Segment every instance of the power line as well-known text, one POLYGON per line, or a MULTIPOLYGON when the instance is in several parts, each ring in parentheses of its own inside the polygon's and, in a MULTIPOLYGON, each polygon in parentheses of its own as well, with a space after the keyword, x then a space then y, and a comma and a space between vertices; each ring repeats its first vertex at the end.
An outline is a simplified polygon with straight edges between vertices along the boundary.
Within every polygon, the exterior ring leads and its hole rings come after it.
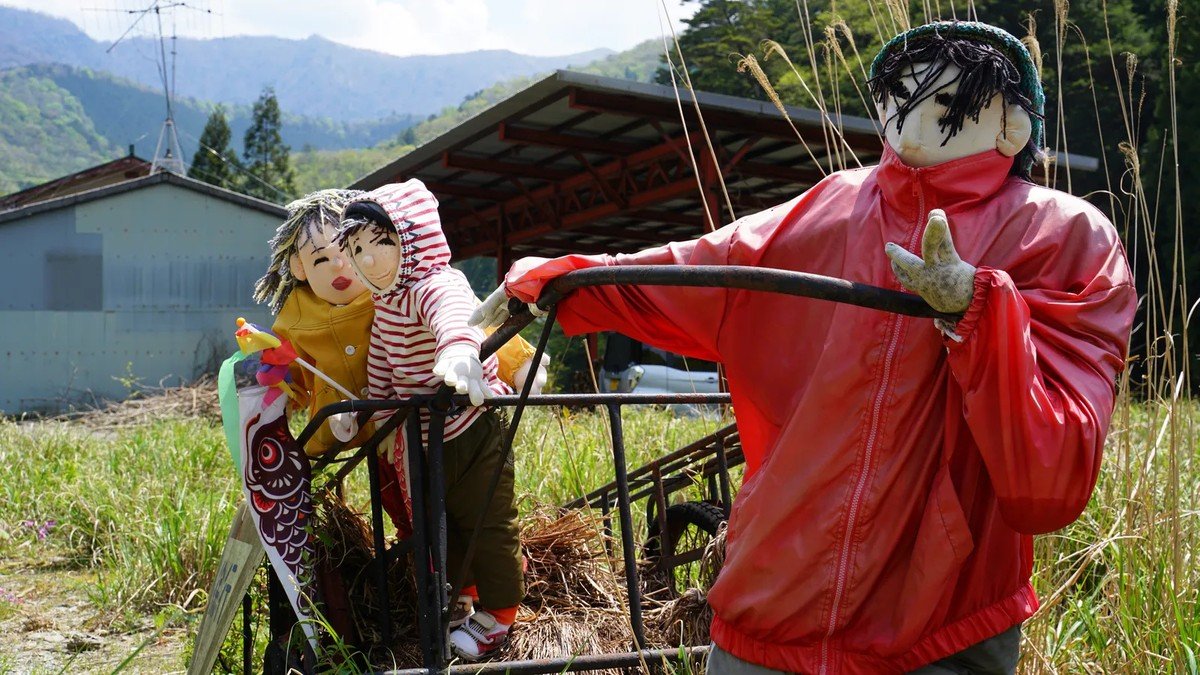
POLYGON ((212 155, 242 174, 273 190, 279 195, 289 200, 293 195, 264 180, 241 165, 238 161, 229 159, 213 148, 201 142, 199 138, 193 136, 185 130, 184 135, 195 141, 198 145, 212 155))

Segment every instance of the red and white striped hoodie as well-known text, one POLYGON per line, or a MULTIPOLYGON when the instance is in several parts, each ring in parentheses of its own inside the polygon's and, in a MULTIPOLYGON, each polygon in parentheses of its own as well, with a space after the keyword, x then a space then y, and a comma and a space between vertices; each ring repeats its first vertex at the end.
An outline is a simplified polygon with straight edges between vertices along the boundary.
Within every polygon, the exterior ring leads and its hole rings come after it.
MULTIPOLYGON (((412 179, 403 183, 389 184, 364 194, 349 203, 374 202, 386 211, 398 234, 401 256, 396 275, 389 287, 377 288, 355 266, 360 278, 372 293, 375 311, 367 362, 369 396, 373 399, 403 399, 411 396, 435 393, 442 381, 431 372, 444 351, 453 345, 468 345, 478 351, 485 336, 481 330, 468 326, 468 318, 479 302, 464 275, 449 265, 451 253, 441 228, 436 199, 420 180, 412 179)), ((446 422, 444 440, 453 439, 467 429, 482 413, 481 408, 469 407, 446 422)), ((493 392, 502 395, 512 392, 497 376, 497 358, 493 355, 482 362, 485 376, 493 392)), ((407 444, 405 433, 397 433, 395 460, 400 471, 404 473, 407 444)), ((428 412, 421 409, 422 439, 427 446, 429 419, 428 412)))

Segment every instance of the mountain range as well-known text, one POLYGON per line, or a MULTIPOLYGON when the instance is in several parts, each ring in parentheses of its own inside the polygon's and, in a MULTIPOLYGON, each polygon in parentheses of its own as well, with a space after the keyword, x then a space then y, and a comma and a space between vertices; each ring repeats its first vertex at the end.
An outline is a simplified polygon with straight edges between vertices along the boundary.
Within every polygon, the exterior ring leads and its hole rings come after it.
MULTIPOLYGON (((567 67, 606 76, 649 81, 659 66, 659 46, 652 40, 620 53, 602 49, 561 57, 533 57, 505 51, 482 51, 436 56, 399 57, 343 46, 318 37, 298 41, 268 37, 243 37, 214 40, 177 40, 177 81, 174 114, 185 159, 190 160, 208 115, 218 102, 227 108, 234 152, 240 154, 243 136, 251 118, 251 105, 266 85, 274 88, 283 114, 282 135, 305 186, 347 182, 400 153, 439 134, 556 68, 567 67)), ((143 158, 153 157, 165 114, 165 100, 150 48, 158 46, 142 38, 124 40, 106 55, 108 44, 94 41, 69 21, 29 11, 0 7, 0 195, 20 189, 125 155, 131 147, 143 158)))
MULTIPOLYGON (((273 87, 282 109, 293 114, 346 122, 374 120, 395 115, 427 116, 501 80, 573 66, 582 66, 613 53, 606 48, 562 56, 528 56, 504 50, 486 50, 444 55, 400 57, 341 45, 315 35, 303 40, 245 36, 203 40, 182 38, 172 41, 174 52, 175 91, 178 96, 231 104, 251 104, 266 85, 273 87)), ((30 11, 0 6, 0 68, 55 63, 103 71, 162 91, 157 65, 158 40, 142 37, 127 38, 106 53, 111 43, 96 42, 69 21, 30 11)))

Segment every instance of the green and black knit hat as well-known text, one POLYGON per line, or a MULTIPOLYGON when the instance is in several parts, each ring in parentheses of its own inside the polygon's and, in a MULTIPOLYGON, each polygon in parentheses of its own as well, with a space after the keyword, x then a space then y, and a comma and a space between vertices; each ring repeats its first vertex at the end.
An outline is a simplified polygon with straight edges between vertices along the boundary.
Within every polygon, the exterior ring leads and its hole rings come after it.
MULTIPOLYGON (((1004 94, 1006 103, 1019 105, 1030 114, 1032 130, 1028 144, 1018 155, 1014 164, 1014 173, 1027 178, 1033 165, 1043 155, 1045 97, 1037 67, 1027 48, 1019 39, 1000 28, 979 22, 945 21, 922 25, 898 35, 886 43, 872 62, 869 83, 876 100, 882 100, 886 92, 885 77, 901 63, 938 60, 942 46, 948 52, 964 42, 984 45, 982 52, 990 53, 991 82, 976 84, 979 89, 958 104, 976 108, 972 110, 949 111, 952 118, 956 112, 959 129, 964 114, 972 117, 997 92, 1004 94), (1000 62, 999 53, 1012 67, 994 62, 1000 62)), ((988 54, 964 56, 973 64, 986 62, 988 54)), ((948 134, 952 135, 958 130, 952 127, 948 134)))

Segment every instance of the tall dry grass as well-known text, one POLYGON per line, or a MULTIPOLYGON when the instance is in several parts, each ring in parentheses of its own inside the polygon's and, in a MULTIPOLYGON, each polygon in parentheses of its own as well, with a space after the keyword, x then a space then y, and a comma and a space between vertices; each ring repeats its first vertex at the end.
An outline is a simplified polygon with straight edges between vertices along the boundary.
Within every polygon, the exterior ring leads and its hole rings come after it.
MULTIPOLYGON (((1195 307, 1185 293, 1183 198, 1178 169, 1176 74, 1178 0, 1166 3, 1168 117, 1163 122, 1161 156, 1144 156, 1141 117, 1150 93, 1139 67, 1139 56, 1113 50, 1106 2, 1104 35, 1086 35, 1073 21, 1068 0, 1054 0, 1052 45, 1039 45, 1032 14, 1023 40, 1040 66, 1064 74, 1064 47, 1073 41, 1084 45, 1089 77, 1095 85, 1094 68, 1110 68, 1118 86, 1109 91, 1093 86, 1091 102, 1097 122, 1096 129, 1068 129, 1063 119, 1067 104, 1061 76, 1047 93, 1047 108, 1057 122, 1045 131, 1050 150, 1064 161, 1044 166, 1048 180, 1069 192, 1077 182, 1067 156, 1075 134, 1100 133, 1104 156, 1099 157, 1108 189, 1092 198, 1122 233, 1131 259, 1149 266, 1135 275, 1148 281, 1139 291, 1143 310, 1131 343, 1146 345, 1135 382, 1128 370, 1118 383, 1119 398, 1098 487, 1086 512, 1072 527, 1036 540, 1035 583, 1044 605, 1026 625, 1021 670, 1026 673, 1200 673, 1197 662, 1200 645, 1200 563, 1199 487, 1200 415, 1190 393, 1188 320, 1195 307), (1103 138, 1101 104, 1105 97, 1115 97, 1122 113, 1123 139, 1103 138), (1152 182, 1175 207, 1169 223, 1155 206, 1160 195, 1148 193, 1152 182), (1118 153, 1125 171, 1113 176, 1108 159, 1118 153), (1149 166, 1162 167, 1154 182, 1142 173, 1149 166)), ((736 68, 751 75, 785 117, 784 103, 818 109, 823 115, 827 152, 803 145, 814 165, 827 171, 848 168, 859 162, 839 144, 841 83, 849 81, 863 109, 875 111, 866 94, 864 49, 912 26, 938 19, 988 20, 970 0, 866 0, 875 34, 858 36, 835 14, 827 25, 814 25, 807 0, 796 0, 796 19, 809 35, 824 35, 823 40, 808 40, 801 54, 789 54, 777 42, 763 42, 761 58, 781 57, 800 84, 802 98, 785 102, 754 54, 740 55, 736 68)), ((677 42, 666 50, 667 60, 677 69, 683 56, 677 42)))

